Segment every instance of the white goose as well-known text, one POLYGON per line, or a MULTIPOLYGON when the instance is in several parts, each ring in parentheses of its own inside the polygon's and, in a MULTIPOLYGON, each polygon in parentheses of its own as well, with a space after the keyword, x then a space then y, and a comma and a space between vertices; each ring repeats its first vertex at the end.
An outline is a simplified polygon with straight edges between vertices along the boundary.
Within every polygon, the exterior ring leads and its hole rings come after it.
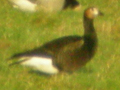
POLYGON ((80 5, 78 1, 74 0, 9 0, 12 4, 14 8, 17 8, 23 11, 31 12, 35 12, 41 10, 52 12, 55 11, 60 11, 65 9, 69 7, 72 9, 79 10, 80 9, 80 5))
POLYGON ((63 7, 65 2, 64 0, 9 0, 12 4, 14 8, 17 8, 23 11, 31 12, 35 12, 39 10, 40 10, 51 11, 49 12, 53 11, 57 11, 62 10, 63 7))

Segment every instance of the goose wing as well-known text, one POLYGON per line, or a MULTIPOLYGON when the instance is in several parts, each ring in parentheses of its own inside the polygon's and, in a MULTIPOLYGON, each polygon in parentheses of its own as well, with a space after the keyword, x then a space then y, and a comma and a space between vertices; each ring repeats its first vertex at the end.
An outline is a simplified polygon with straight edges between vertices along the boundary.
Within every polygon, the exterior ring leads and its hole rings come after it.
MULTIPOLYGON (((82 39, 79 40, 75 41, 66 45, 60 49, 53 59, 53 63, 57 65, 55 66, 58 66, 61 70, 68 71, 73 69, 74 71, 75 68, 70 69, 72 65, 76 64, 76 60, 80 58, 78 57, 83 54, 80 54, 81 49, 82 51, 82 47, 84 44, 84 40, 82 39)), ((76 68, 76 65, 75 66, 76 68)))
POLYGON ((42 50, 46 52, 52 54, 50 55, 54 55, 56 53, 62 48, 66 46, 71 44, 72 46, 72 42, 73 43, 77 41, 81 40, 81 37, 77 36, 68 36, 64 37, 61 38, 57 39, 56 39, 45 44, 41 47, 40 48, 35 50, 35 51, 40 50, 42 50))
POLYGON ((46 54, 52 55, 52 56, 56 53, 62 48, 65 46, 69 45, 70 47, 70 44, 73 45, 71 44, 82 39, 81 37, 77 36, 67 36, 65 37, 64 37, 57 39, 51 41, 46 43, 40 47, 36 48, 32 50, 30 50, 20 53, 18 53, 14 55, 9 59, 12 59, 17 58, 25 56, 37 55, 41 54, 44 55, 48 55, 46 54))

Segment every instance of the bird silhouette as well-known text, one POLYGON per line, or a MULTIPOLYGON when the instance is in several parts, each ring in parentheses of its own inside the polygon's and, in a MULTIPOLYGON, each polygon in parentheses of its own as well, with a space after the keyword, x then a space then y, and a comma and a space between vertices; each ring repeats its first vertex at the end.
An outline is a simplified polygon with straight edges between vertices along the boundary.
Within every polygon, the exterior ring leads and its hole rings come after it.
POLYGON ((98 43, 97 35, 93 24, 95 16, 103 15, 103 13, 99 11, 96 7, 88 7, 84 12, 83 18, 84 34, 83 36, 75 35, 77 36, 67 36, 60 38, 56 39, 45 44, 44 45, 33 50, 29 50, 22 53, 19 53, 14 55, 9 59, 14 59, 18 60, 14 62, 9 65, 15 65, 20 64, 26 66, 31 67, 40 72, 48 74, 56 74, 63 71, 68 72, 72 72, 86 65, 87 62, 90 61, 95 54, 97 47, 97 41, 98 43))

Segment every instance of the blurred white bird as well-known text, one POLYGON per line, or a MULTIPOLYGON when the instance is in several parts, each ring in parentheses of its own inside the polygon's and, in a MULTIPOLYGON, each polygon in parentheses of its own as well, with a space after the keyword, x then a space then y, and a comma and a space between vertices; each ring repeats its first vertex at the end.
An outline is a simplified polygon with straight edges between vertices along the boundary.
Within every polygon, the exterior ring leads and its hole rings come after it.
POLYGON ((23 11, 31 12, 35 12, 39 10, 52 11, 57 11, 62 10, 63 7, 65 2, 64 0, 9 0, 12 4, 14 8, 17 8, 23 11))
POLYGON ((66 9, 66 8, 71 7, 73 9, 75 9, 77 6, 77 9, 80 5, 79 2, 78 2, 75 0, 9 0, 12 4, 14 8, 17 8, 23 11, 31 12, 35 12, 40 10, 52 12, 55 11, 60 11, 66 9))

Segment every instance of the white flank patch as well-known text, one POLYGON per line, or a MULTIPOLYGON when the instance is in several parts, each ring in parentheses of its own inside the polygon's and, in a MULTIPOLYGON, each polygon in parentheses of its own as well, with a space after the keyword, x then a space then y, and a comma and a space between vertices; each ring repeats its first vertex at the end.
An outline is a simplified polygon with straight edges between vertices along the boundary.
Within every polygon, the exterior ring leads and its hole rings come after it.
POLYGON ((32 57, 29 59, 21 63, 23 65, 31 67, 41 72, 49 74, 55 74, 59 72, 57 68, 53 66, 52 62, 52 58, 38 57, 37 56, 35 57, 36 56, 32 57))
POLYGON ((14 3, 13 7, 16 8, 20 9, 24 11, 35 12, 36 10, 36 4, 29 2, 31 1, 25 0, 9 0, 13 3, 14 3))
POLYGON ((65 0, 34 0, 37 2, 33 3, 31 1, 27 0, 8 0, 13 3, 13 7, 16 8, 17 8, 23 11, 34 12, 39 10, 50 11, 48 12, 58 11, 62 10, 65 2, 65 0))

